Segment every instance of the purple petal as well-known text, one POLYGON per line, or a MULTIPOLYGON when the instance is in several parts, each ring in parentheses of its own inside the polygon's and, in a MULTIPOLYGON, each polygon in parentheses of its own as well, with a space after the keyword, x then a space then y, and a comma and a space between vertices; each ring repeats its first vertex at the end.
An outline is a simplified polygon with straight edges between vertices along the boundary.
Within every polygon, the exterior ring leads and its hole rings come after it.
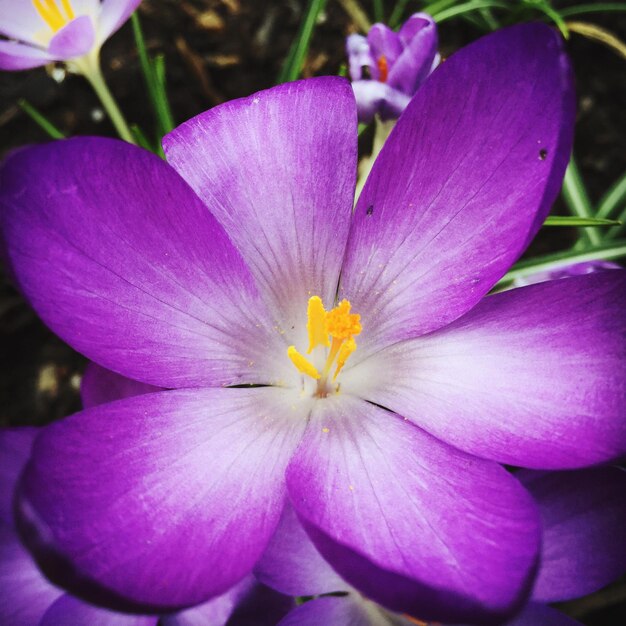
POLYGON ((549 270, 537 272, 524 277, 516 278, 513 282, 514 287, 519 287, 534 284, 551 280, 555 280, 594 273, 601 271, 616 269, 623 269, 620 265, 612 262, 598 260, 594 261, 571 264, 566 264, 549 270))
POLYGON ((367 399, 394 410, 448 443, 476 455, 514 465, 544 469, 568 469, 609 461, 626 454, 625 387, 626 355, 626 272, 617 270, 529 286, 487 297, 469 313, 441 331, 394 346, 342 375, 342 382, 355 393, 355 388, 367 399))
POLYGON ((66 593, 58 599, 47 611, 39 623, 40 626, 156 626, 158 622, 158 617, 132 615, 115 612, 88 604, 66 593))
POLYGON ((372 76, 377 75, 378 69, 374 59, 372 58, 367 40, 363 35, 353 34, 347 37, 346 44, 346 52, 348 59, 350 76, 353 81, 362 79, 362 67, 368 67, 372 76))
POLYGON ((411 96, 415 94, 417 90, 430 73, 437 53, 438 39, 436 24, 430 15, 423 14, 416 14, 410 18, 399 33, 400 37, 406 40, 406 47, 389 72, 388 81, 389 85, 411 96))
POLYGON ((0 428, 0 484, 0 523, 9 527, 13 527, 13 496, 16 483, 30 455, 33 442, 38 432, 38 428, 24 427, 16 427, 14 428, 0 428))
POLYGON ((90 362, 87 366, 82 379, 80 390, 81 399, 84 408, 89 408, 120 399, 163 390, 162 388, 150 385, 121 376, 94 363, 90 362))
POLYGON ((32 2, 19 1, 13 0, 0 0, 0 33, 8 38, 36 44, 35 36, 37 32, 42 30, 45 26, 44 22, 37 12, 32 2))
POLYGON ((399 117, 410 102, 411 97, 391 87, 387 84, 372 80, 359 80, 352 82, 352 87, 357 104, 358 116, 359 122, 368 123, 372 121, 375 114, 381 111, 385 111, 385 118, 399 117))
POLYGON ((306 305, 310 295, 318 295, 329 305, 334 301, 352 209, 355 182, 357 147, 355 104, 348 81, 333 77, 323 77, 283 85, 215 107, 177 128, 163 140, 167 158, 190 184, 225 228, 235 245, 241 252, 270 303, 280 325, 289 334, 305 337, 306 305))
POLYGON ((48 427, 39 437, 21 483, 21 513, 26 538, 48 574, 62 582, 74 592, 124 610, 123 597, 145 609, 163 610, 198 604, 225 592, 250 572, 276 529, 284 503, 284 469, 303 430, 305 418, 291 408, 297 397, 282 389, 216 389, 156 392, 92 408, 48 427), (94 583, 101 586, 100 595, 87 595, 94 583), (72 579, 67 560, 76 572, 72 579))
POLYGON ((0 527, 0 623, 4 625, 29 626, 37 626, 41 618, 52 603, 63 594, 63 591, 55 587, 45 579, 38 569, 29 553, 23 548, 15 531, 1 522, 0 527))
POLYGON ((160 626, 273 626, 293 608, 293 599, 278 593, 258 583, 251 575, 221 596, 201 605, 161 619, 160 626))
POLYGON ((528 589, 538 550, 539 520, 533 501, 516 480, 497 464, 479 460, 442 443, 395 415, 346 394, 316 403, 305 436, 287 470, 287 486, 293 506, 320 553, 346 581, 383 606, 423 618, 446 621, 501 618, 518 607, 528 589))
POLYGON ((312 543, 297 517, 292 507, 288 504, 285 508, 279 525, 265 552, 255 568, 256 577, 267 585, 285 594, 296 596, 311 596, 349 590, 348 586, 322 557, 312 543))
POLYGON ((505 626, 584 626, 579 622, 574 620, 561 612, 541 604, 529 603, 520 614, 513 619, 506 622, 505 626))
POLYGON ((155 155, 123 142, 101 138, 78 138, 22 150, 10 158, 0 171, 0 201, 8 257, 21 288, 45 322, 69 344, 99 364, 131 378, 163 387, 272 382, 268 378, 279 375, 282 362, 289 375, 293 369, 284 356, 286 346, 261 300, 247 267, 217 222, 174 170, 155 155))
POLYGON ((365 601, 353 595, 342 597, 324 597, 307 602, 298 607, 277 625, 280 626, 411 626, 415 623, 396 615, 391 614, 373 603, 365 601))
POLYGON ((47 52, 30 45, 18 43, 14 41, 6 41, 0 40, 0 70, 7 70, 9 71, 29 69, 40 66, 56 59, 47 52))
POLYGON ((121 27, 130 17, 142 0, 102 0, 102 5, 99 20, 99 38, 101 42, 109 37, 121 27))
POLYGON ((553 473, 521 471, 516 474, 538 503, 542 519, 543 533, 541 564, 533 591, 533 598, 539 602, 564 601, 587 595, 614 581, 626 572, 626 471, 617 468, 601 467, 577 471, 553 473))
POLYGON ((339 296, 348 298, 361 317, 364 330, 359 343, 361 355, 386 343, 432 331, 455 319, 473 307, 516 260, 539 227, 558 192, 570 150, 573 121, 573 101, 569 68, 558 33, 536 22, 502 29, 459 51, 437 69, 412 100, 382 150, 359 199, 351 229, 339 296))
POLYGON ((13 525, 13 494, 18 477, 27 461, 38 429, 32 428, 0 428, 0 614, 0 623, 8 625, 36 625, 48 607, 62 592, 46 580, 39 571, 31 557, 21 544, 13 525))
MULTIPOLYGON (((385 25, 380 23, 373 25, 368 33, 367 38, 372 57, 377 61, 383 56, 386 60, 388 67, 392 66, 403 51, 403 46, 398 34, 385 25)), ((371 76, 378 79, 379 77, 371 76)))
POLYGON ((93 47, 95 40, 95 32, 91 16, 83 15, 73 20, 55 34, 50 41, 48 48, 49 53, 59 59, 68 59, 84 55, 93 47))

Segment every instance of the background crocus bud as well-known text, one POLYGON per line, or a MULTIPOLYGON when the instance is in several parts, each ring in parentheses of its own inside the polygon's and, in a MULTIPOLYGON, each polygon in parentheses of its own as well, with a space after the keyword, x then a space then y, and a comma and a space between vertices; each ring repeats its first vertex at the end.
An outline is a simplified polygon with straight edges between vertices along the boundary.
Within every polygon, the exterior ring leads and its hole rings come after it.
POLYGON ((358 107, 359 121, 368 123, 377 112, 383 120, 398 118, 419 87, 440 61, 437 52, 438 40, 436 26, 431 16, 424 13, 416 13, 405 22, 397 33, 385 25, 378 23, 373 26, 366 37, 354 34, 348 37, 346 47, 349 63, 349 70, 358 107))

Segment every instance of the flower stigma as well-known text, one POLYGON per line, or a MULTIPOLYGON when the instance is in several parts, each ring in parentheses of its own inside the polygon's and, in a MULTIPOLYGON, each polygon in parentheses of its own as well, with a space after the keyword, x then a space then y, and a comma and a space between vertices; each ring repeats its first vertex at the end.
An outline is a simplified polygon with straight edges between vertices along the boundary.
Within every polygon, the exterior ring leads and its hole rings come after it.
POLYGON ((32 0, 32 3, 40 16, 54 34, 75 18, 75 14, 71 4, 70 0, 60 0, 60 7, 56 0, 32 0))
POLYGON ((388 62, 385 55, 380 55, 377 61, 377 65, 379 72, 379 81, 383 83, 387 81, 389 70, 388 62))
POLYGON ((287 353, 294 366, 302 373, 317 381, 317 387, 314 395, 318 397, 327 397, 330 392, 338 390, 338 386, 333 388, 333 383, 349 357, 355 350, 357 346, 354 337, 361 333, 360 315, 351 313, 351 303, 345 299, 329 311, 325 310, 322 300, 319 296, 313 296, 308 300, 307 315, 307 327, 309 342, 307 355, 320 347, 327 351, 324 366, 320 372, 310 360, 298 351, 294 345, 289 346, 287 353), (329 376, 334 365, 335 369, 329 384, 329 376))

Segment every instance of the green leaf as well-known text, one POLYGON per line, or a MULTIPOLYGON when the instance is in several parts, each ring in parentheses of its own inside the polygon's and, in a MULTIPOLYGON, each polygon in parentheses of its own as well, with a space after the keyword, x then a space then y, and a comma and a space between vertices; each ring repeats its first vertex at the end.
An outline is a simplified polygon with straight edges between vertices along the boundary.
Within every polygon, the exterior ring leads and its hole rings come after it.
POLYGON ((540 11, 545 14, 548 18, 552 20, 559 29, 562 35, 565 39, 569 39, 569 30, 562 16, 562 12, 555 10, 547 0, 523 0, 524 4, 530 7, 540 11))
POLYGON ((65 134, 61 131, 41 113, 25 99, 20 99, 18 102, 18 106, 38 125, 53 139, 61 139, 65 138, 65 134))
POLYGON ((141 67, 148 92, 150 103, 155 115, 157 126, 158 144, 160 144, 160 139, 174 128, 174 122, 166 91, 165 66, 163 55, 157 56, 154 60, 149 57, 138 15, 135 11, 131 17, 134 35, 141 67))
POLYGON ((472 0, 468 2, 456 5, 431 15, 436 22, 440 23, 454 17, 482 9, 495 8, 508 8, 506 3, 498 0, 472 0))
POLYGON ((310 0, 305 16, 297 36, 284 63, 280 73, 277 79, 277 83, 289 82, 299 78, 303 63, 309 48, 312 35, 319 15, 326 5, 327 0, 310 0))
POLYGON ((395 29, 399 26, 403 16, 408 0, 397 0, 389 19, 388 24, 390 28, 395 29))
POLYGON ((612 219, 592 218, 581 218, 573 216, 549 216, 545 221, 543 225, 546 226, 556 226, 579 227, 611 226, 620 225, 621 221, 612 219))
POLYGON ((384 23, 385 21, 384 8, 382 0, 372 0, 373 7, 374 21, 384 23))
MULTIPOLYGON (((586 189, 574 158, 572 154, 564 179, 562 191, 563 198, 570 211, 574 216, 585 219, 594 217, 594 211, 586 191, 586 189)), ((585 230, 580 233, 581 240, 586 243, 596 245, 601 242, 601 236, 597 231, 593 230, 589 231, 585 230)))
POLYGON ((156 152, 159 150, 155 150, 155 146, 153 146, 141 128, 137 124, 132 124, 130 129, 138 145, 152 152, 156 152))
POLYGON ((613 242, 591 247, 581 250, 569 250, 552 254, 520 261, 496 284, 496 289, 507 285, 517 278, 527 277, 537 272, 554 270, 578 263, 599 260, 604 260, 608 261, 626 257, 626 239, 612 241, 613 242))
POLYGON ((598 2, 596 3, 591 3, 577 6, 565 7, 559 10, 560 16, 563 18, 589 13, 612 12, 626 12, 626 3, 608 3, 598 2))
POLYGON ((626 173, 624 176, 616 182, 599 202, 598 209, 596 213, 597 217, 603 218, 609 216, 617 209, 626 204, 626 173))

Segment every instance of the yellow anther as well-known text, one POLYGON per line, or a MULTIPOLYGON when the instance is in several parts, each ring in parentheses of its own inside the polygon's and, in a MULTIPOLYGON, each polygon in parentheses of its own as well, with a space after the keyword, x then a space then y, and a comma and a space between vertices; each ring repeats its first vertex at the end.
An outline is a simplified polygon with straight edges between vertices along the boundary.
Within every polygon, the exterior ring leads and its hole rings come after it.
POLYGON ((76 18, 70 0, 61 0, 62 12, 61 9, 54 0, 32 0, 33 5, 43 20, 49 27, 55 33, 72 20, 76 18))
POLYGON ((389 72, 389 67, 388 62, 385 56, 381 55, 377 61, 377 65, 379 72, 379 79, 378 77, 379 82, 385 83, 387 80, 389 72))
POLYGON ((319 296, 314 296, 309 299, 307 311, 307 328, 309 339, 309 346, 307 352, 309 355, 313 349, 319 345, 328 347, 330 344, 328 336, 328 331, 326 321, 327 313, 319 296))
POLYGON ((319 380, 321 376, 313 364, 296 350, 295 346, 291 345, 287 351, 288 355, 295 367, 301 372, 317 380, 319 380))
POLYGON ((347 339, 352 336, 360 334, 362 327, 360 323, 360 315, 350 313, 351 305, 349 301, 344 299, 339 305, 327 313, 326 322, 329 334, 333 337, 339 339, 347 339))
POLYGON ((288 348, 288 355, 294 365, 300 372, 309 376, 318 381, 316 396, 326 397, 331 390, 328 385, 329 376, 334 365, 335 370, 332 380, 334 381, 350 356, 356 350, 356 343, 354 336, 360 334, 362 330, 360 315, 351 313, 351 303, 345 299, 327 313, 319 296, 313 296, 309 299, 307 311, 307 329, 309 337, 308 354, 319 346, 329 348, 321 374, 311 362, 295 349, 293 345, 288 348))
POLYGON ((337 358, 337 366, 333 377, 333 381, 335 380, 341 369, 342 369, 350 355, 355 351, 357 346, 356 342, 352 336, 342 343, 337 358))

